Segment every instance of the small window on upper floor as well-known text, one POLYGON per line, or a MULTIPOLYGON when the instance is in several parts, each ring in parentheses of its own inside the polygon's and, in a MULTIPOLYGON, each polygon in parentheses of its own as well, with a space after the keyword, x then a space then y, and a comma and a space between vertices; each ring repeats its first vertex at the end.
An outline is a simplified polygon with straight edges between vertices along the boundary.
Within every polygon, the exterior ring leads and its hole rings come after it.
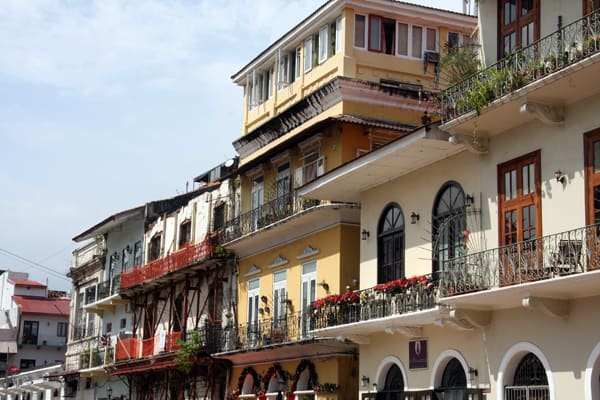
POLYGON ((285 52, 287 53, 282 53, 279 57, 278 87, 279 89, 283 89, 294 82, 296 77, 296 73, 295 66, 296 68, 295 52, 285 52))
POLYGON ((225 203, 221 203, 214 208, 213 215, 213 231, 218 231, 223 229, 225 224, 225 203))
POLYGON ((341 17, 336 19, 334 26, 335 30, 335 34, 334 47, 333 45, 334 50, 334 54, 338 54, 341 52, 342 48, 342 21, 341 17))
POLYGON ((314 38, 311 36, 304 41, 304 71, 308 73, 311 69, 312 71, 313 63, 313 46, 314 38))
POLYGON ((360 48, 366 48, 366 16, 355 14, 354 41, 354 46, 360 48))
POLYGON ((329 42, 330 38, 328 26, 324 26, 326 27, 321 28, 318 35, 318 62, 319 64, 325 61, 329 56, 329 42))
POLYGON ((381 16, 369 15, 369 50, 376 52, 384 52, 382 53, 393 55, 395 50, 395 42, 396 24, 394 20, 380 17, 381 16))
POLYGON ((302 53, 301 48, 300 46, 295 49, 295 63, 294 65, 295 77, 297 80, 300 76, 301 72, 301 59, 302 53))
POLYGON ((454 51, 460 47, 460 34, 456 32, 448 32, 447 48, 449 52, 453 52, 454 51))
POLYGON ((133 257, 133 264, 134 266, 141 265, 142 263, 142 240, 138 241, 134 244, 133 257))
POLYGON ((57 327, 57 336, 60 337, 67 337, 68 331, 68 323, 66 322, 58 322, 57 327))
POLYGON ((112 332, 112 322, 108 322, 106 325, 106 331, 104 332, 108 333, 112 332))
POLYGON ((162 233, 157 233, 151 240, 149 244, 148 251, 148 256, 149 260, 147 261, 152 261, 157 259, 159 258, 161 253, 161 249, 162 233))
POLYGON ((121 330, 126 328, 127 326, 127 320, 126 318, 122 318, 121 320, 120 318, 120 328, 121 330))
POLYGON ((185 247, 187 245, 191 242, 191 226, 192 228, 191 220, 187 220, 183 221, 180 225, 179 230, 179 240, 178 242, 179 248, 185 247))

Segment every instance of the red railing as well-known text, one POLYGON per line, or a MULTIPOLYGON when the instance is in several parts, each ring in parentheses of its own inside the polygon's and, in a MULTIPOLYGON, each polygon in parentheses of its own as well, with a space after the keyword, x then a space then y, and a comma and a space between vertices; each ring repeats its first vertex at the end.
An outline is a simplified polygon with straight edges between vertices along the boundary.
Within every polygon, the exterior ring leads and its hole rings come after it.
POLYGON ((130 270, 121 272, 121 288, 126 288, 150 281, 173 271, 180 269, 214 255, 215 246, 210 238, 198 243, 188 246, 173 253, 168 254, 164 257, 153 261, 142 266, 135 266, 130 270))
POLYGON ((177 340, 181 339, 181 332, 170 332, 172 333, 167 333, 165 351, 169 352, 170 351, 175 351, 179 349, 180 347, 177 340))
POLYGON ((126 360, 132 358, 138 358, 138 339, 132 338, 128 338, 124 339, 118 339, 116 349, 116 361, 122 360, 126 360))
POLYGON ((146 357, 154 354, 154 347, 155 337, 149 337, 151 338, 143 339, 142 342, 142 357, 146 357))

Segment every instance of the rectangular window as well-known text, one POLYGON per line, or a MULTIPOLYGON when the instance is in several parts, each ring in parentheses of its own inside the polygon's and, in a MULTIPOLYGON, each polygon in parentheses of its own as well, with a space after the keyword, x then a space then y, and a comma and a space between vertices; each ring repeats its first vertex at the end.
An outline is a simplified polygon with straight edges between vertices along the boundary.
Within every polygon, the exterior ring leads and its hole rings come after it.
POLYGON ((417 58, 422 58, 423 50, 422 42, 423 38, 423 28, 418 26, 412 26, 412 47, 411 56, 417 58))
POLYGON ((335 25, 335 46, 334 48, 335 54, 339 54, 341 52, 342 48, 342 21, 341 17, 336 20, 335 25))
POLYGON ((122 318, 121 320, 120 318, 120 328, 121 330, 126 329, 127 325, 127 320, 126 318, 122 318))
POLYGON ((312 62, 313 58, 313 38, 312 36, 305 40, 304 45, 304 71, 307 72, 311 70, 313 66, 312 62))
POLYGON ((133 266, 137 266, 142 264, 142 240, 138 241, 134 244, 134 255, 133 266))
POLYGON ((363 15, 359 15, 355 15, 354 39, 354 46, 360 48, 365 48, 366 40, 365 42, 366 32, 366 17, 363 15))
POLYGON ((274 71, 274 67, 271 67, 268 71, 267 73, 266 86, 267 99, 272 97, 273 93, 273 83, 274 71))
POLYGON ((39 322, 37 321, 27 321, 27 320, 23 322, 23 331, 22 344, 38 344, 38 340, 39 322))
POLYGON ((286 325, 287 310, 286 283, 286 270, 282 270, 274 273, 273 276, 273 312, 274 326, 279 328, 280 327, 285 327, 286 325))
POLYGON ((426 33, 427 33, 427 37, 426 50, 431 51, 437 51, 437 32, 436 30, 431 28, 427 28, 426 33))
POLYGON ((66 322, 58 322, 57 327, 57 336, 60 337, 64 337, 66 338, 68 334, 68 323, 66 322))
POLYGON ((460 37, 459 33, 455 32, 448 32, 448 34, 447 47, 449 51, 451 50, 458 49, 460 45, 460 37))
POLYGON ((108 333, 112 332, 112 322, 108 322, 106 325, 106 331, 104 332, 108 333))
POLYGON ((301 288, 301 308, 300 312, 302 313, 301 322, 301 331, 302 337, 306 337, 311 329, 313 328, 310 316, 311 306, 316 299, 317 261, 311 261, 302 265, 301 288))
POLYGON ((150 262, 159 258, 161 253, 161 248, 162 234, 159 233, 154 236, 151 240, 149 244, 148 254, 149 260, 150 262))
POLYGON ((25 369, 34 368, 36 365, 36 360, 34 359, 21 359, 20 362, 19 368, 23 370, 25 369))
POLYGON ((325 61, 329 56, 329 30, 327 26, 320 29, 319 33, 318 46, 318 62, 319 64, 325 61))
POLYGON ((297 80, 300 76, 301 72, 301 47, 297 47, 295 51, 295 63, 294 67, 295 73, 295 77, 297 80))
POLYGON ((303 158, 303 170, 302 174, 304 183, 307 183, 315 179, 318 175, 317 166, 318 168, 318 162, 320 158, 319 150, 318 148, 311 151, 307 152, 303 158))
POLYGON ((369 18, 369 50, 378 52, 382 51, 381 39, 382 37, 381 30, 382 32, 382 18, 377 16, 372 16, 372 14, 369 18))
POLYGON ((191 243, 191 226, 192 228, 191 220, 185 220, 180 224, 179 231, 179 239, 178 244, 179 248, 185 247, 187 245, 191 243))
POLYGON ((539 38, 540 0, 499 0, 498 5, 498 24, 500 32, 498 38, 498 58, 501 58, 517 50, 517 46, 523 48, 530 45, 539 38))
POLYGON ((225 225, 225 203, 220 204, 214 208, 213 215, 213 231, 218 231, 223 229, 225 225))
POLYGON ((130 258, 131 248, 128 244, 122 251, 121 258, 121 270, 123 271, 127 270, 130 266, 130 262, 131 256, 130 258))
POLYGON ((253 82, 248 82, 246 88, 247 102, 247 106, 248 110, 251 110, 254 106, 255 99, 254 94, 254 86, 253 82))
POLYGON ((408 24, 398 23, 398 46, 397 51, 398 55, 408 56, 408 48, 409 38, 408 36, 409 32, 408 28, 408 24))

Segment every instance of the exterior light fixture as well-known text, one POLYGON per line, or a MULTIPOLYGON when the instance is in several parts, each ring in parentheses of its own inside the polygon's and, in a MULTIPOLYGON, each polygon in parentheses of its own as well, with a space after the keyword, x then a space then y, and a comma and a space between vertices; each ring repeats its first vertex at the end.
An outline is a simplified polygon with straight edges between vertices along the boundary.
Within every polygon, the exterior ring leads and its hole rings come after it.
POLYGON ((468 371, 471 381, 475 380, 476 377, 477 379, 478 374, 478 370, 476 368, 470 367, 469 367, 468 371))
POLYGON ((469 194, 468 193, 465 197, 465 206, 468 207, 472 206, 474 202, 474 198, 473 195, 469 194))
POLYGON ((374 382, 373 385, 373 391, 376 392, 377 392, 377 383, 374 382))
POLYGON ((329 292, 329 287, 328 283, 323 280, 322 282, 318 283, 318 285, 322 287, 326 292, 329 292))
POLYGON ((559 183, 564 184, 566 179, 561 170, 559 169, 555 171, 554 174, 555 177, 557 182, 561 182, 559 183))
POLYGON ((363 375, 361 378, 361 387, 365 388, 368 387, 368 386, 370 382, 370 378, 367 376, 363 375))
POLYGON ((413 211, 410 216, 411 224, 415 224, 419 221, 420 217, 418 213, 416 213, 413 211))
POLYGON ((361 237, 363 241, 368 239, 370 235, 370 232, 367 230, 363 228, 362 232, 361 233, 361 237))

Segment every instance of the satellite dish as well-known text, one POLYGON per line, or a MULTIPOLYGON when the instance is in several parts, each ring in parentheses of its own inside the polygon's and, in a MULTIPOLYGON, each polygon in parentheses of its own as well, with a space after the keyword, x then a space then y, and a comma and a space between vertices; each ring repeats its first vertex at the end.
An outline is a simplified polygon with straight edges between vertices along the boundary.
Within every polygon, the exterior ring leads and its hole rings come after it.
POLYGON ((233 166, 234 162, 234 159, 232 158, 225 161, 224 166, 228 168, 232 166, 233 166))

